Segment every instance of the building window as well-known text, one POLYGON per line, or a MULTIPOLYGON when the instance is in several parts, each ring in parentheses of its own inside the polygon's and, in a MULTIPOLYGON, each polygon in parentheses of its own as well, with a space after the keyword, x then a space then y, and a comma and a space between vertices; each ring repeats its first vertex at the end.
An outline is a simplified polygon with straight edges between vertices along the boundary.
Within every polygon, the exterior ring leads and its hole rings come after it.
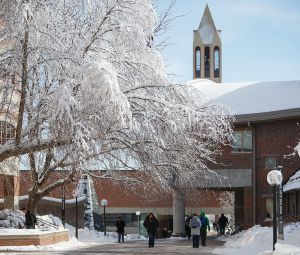
POLYGON ((209 47, 205 47, 205 54, 204 58, 205 68, 205 78, 210 78, 210 49, 209 47))
POLYGON ((129 227, 137 227, 138 225, 138 219, 135 213, 110 213, 106 214, 106 225, 109 227, 114 227, 116 226, 116 222, 118 218, 118 217, 122 217, 122 220, 124 220, 126 226, 129 227))
POLYGON ((266 213, 265 218, 273 218, 273 199, 271 198, 266 198, 266 213))
POLYGON ((214 76, 215 78, 219 78, 220 76, 220 54, 219 47, 215 47, 214 52, 214 76))
POLYGON ((234 139, 232 147, 232 151, 237 152, 251 152, 252 150, 252 131, 250 130, 245 130, 243 131, 235 131, 234 135, 234 139))
POLYGON ((271 170, 276 169, 277 166, 276 161, 276 157, 265 157, 265 169, 267 170, 271 170))
POLYGON ((200 78, 201 76, 201 52, 200 47, 196 47, 195 52, 195 76, 196 78, 200 78))
POLYGON ((0 144, 2 145, 6 143, 6 142, 15 138, 15 130, 14 126, 6 122, 2 121, 0 121, 0 144))

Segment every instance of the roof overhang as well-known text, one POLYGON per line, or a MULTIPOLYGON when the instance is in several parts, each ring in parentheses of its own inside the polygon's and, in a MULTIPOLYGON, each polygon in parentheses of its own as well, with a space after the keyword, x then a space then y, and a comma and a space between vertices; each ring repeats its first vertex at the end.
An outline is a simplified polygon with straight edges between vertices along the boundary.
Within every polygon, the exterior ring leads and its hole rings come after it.
POLYGON ((277 111, 258 113, 249 114, 239 115, 235 115, 236 121, 234 122, 239 123, 258 122, 263 122, 281 119, 300 118, 300 108, 293 108, 295 109, 290 109, 277 111))

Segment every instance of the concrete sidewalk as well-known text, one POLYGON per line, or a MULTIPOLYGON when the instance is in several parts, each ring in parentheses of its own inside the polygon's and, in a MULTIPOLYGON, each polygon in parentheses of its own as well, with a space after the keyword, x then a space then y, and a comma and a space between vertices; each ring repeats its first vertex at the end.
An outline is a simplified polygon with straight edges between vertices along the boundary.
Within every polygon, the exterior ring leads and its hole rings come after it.
POLYGON ((104 245, 99 245, 82 248, 76 248, 73 250, 64 251, 60 251, 26 252, 13 252, 11 253, 5 252, 5 254, 14 254, 23 255, 34 254, 71 255, 75 254, 88 255, 97 255, 95 254, 108 255, 114 254, 121 255, 140 255, 153 254, 174 255, 178 255, 182 254, 187 255, 193 254, 204 255, 212 254, 212 250, 223 245, 223 242, 215 240, 215 237, 208 237, 207 246, 203 247, 201 245, 198 249, 196 248, 192 248, 192 242, 182 238, 176 239, 162 239, 156 240, 155 248, 148 248, 148 241, 131 241, 123 243, 116 243, 104 245))

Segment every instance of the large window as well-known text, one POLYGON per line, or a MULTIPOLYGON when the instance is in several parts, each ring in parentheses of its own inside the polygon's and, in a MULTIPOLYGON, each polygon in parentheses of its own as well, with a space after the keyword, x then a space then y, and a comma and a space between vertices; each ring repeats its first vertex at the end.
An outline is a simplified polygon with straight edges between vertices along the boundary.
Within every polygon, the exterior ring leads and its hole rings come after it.
POLYGON ((267 170, 271 170, 276 169, 276 164, 277 166, 276 161, 276 157, 265 157, 265 169, 267 170))
POLYGON ((195 52, 195 72, 196 78, 200 78, 201 76, 201 52, 200 47, 196 47, 195 52))
POLYGON ((109 227, 114 227, 116 224, 116 220, 117 222, 118 217, 122 217, 122 218, 124 221, 126 226, 129 227, 134 227, 138 226, 138 219, 136 214, 134 213, 109 213, 107 214, 106 215, 106 225, 109 227))
POLYGON ((252 131, 250 130, 244 130, 242 131, 235 131, 234 135, 234 139, 232 147, 232 150, 235 152, 251 152, 252 150, 252 131))
POLYGON ((220 54, 219 47, 215 47, 214 52, 214 76, 215 78, 219 78, 220 76, 220 54))
POLYGON ((2 121, 0 121, 0 144, 2 145, 6 143, 6 142, 15 138, 15 127, 10 124, 6 122, 2 121))
POLYGON ((210 78, 210 49, 209 47, 205 47, 204 64, 205 62, 205 78, 210 78))

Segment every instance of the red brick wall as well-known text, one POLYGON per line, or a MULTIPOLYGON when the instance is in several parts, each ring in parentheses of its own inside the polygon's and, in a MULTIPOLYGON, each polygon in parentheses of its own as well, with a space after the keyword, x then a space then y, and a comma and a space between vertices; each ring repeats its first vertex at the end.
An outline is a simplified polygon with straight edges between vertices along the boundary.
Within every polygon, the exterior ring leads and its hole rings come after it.
POLYGON ((283 166, 283 184, 288 180, 290 176, 294 174, 296 170, 300 168, 300 161, 298 156, 291 158, 287 158, 284 156, 291 153, 297 142, 300 137, 300 129, 298 125, 300 122, 300 118, 296 119, 284 120, 256 124, 256 177, 257 189, 256 187, 257 195, 256 197, 257 201, 257 220, 260 224, 266 216, 265 203, 266 197, 272 196, 272 189, 266 180, 268 171, 265 167, 265 157, 276 157, 277 161, 277 164, 283 166))

